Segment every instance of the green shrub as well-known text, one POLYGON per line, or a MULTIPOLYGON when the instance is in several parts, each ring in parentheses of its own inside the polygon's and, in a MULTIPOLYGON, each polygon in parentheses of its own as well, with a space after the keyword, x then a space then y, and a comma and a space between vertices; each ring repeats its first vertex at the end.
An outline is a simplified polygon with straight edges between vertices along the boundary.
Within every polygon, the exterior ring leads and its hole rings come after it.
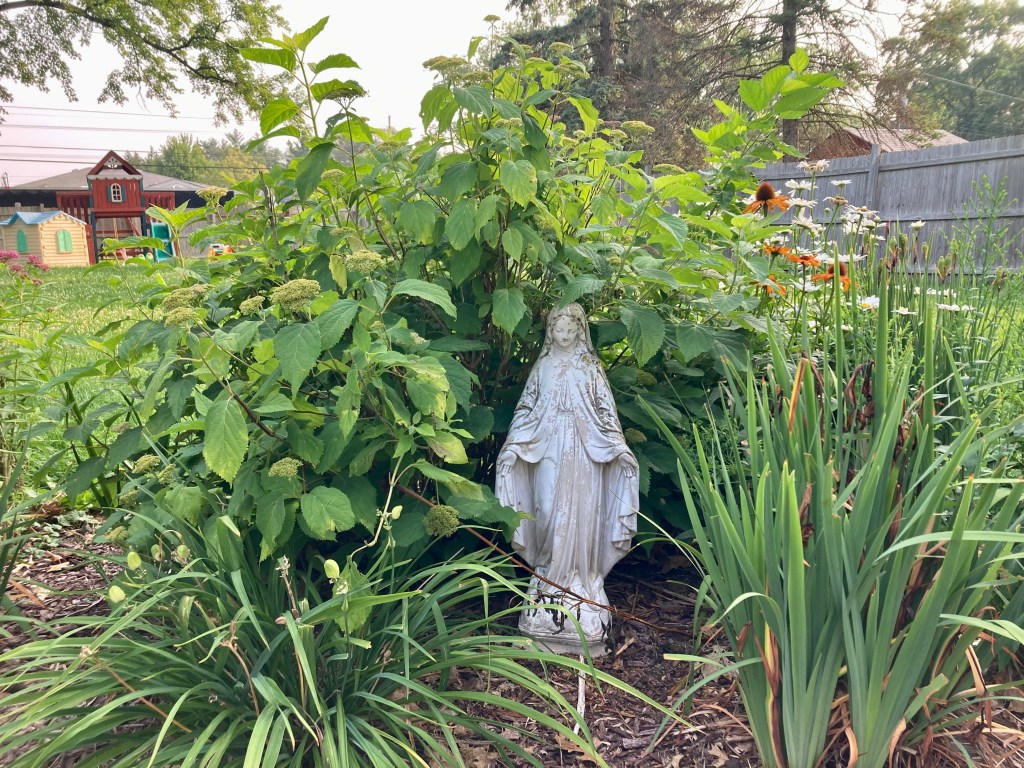
MULTIPOLYGON (((125 466, 141 513, 162 511, 206 526, 225 513, 238 525, 258 528, 265 557, 337 538, 353 546, 374 527, 373 511, 400 486, 455 507, 462 519, 512 527, 517 519, 485 489, 526 373, 543 337, 543 312, 555 302, 582 301, 587 306, 625 425, 647 438, 635 444, 643 491, 656 518, 670 517, 674 458, 636 399, 641 394, 674 427, 684 426, 687 408, 702 419, 703 378, 722 368, 721 354, 743 360, 746 335, 756 328, 756 296, 726 294, 717 286, 733 268, 725 244, 689 237, 692 229, 741 240, 772 229, 756 215, 730 215, 731 227, 715 221, 719 205, 696 173, 675 172, 652 179, 626 137, 601 123, 589 101, 571 94, 576 69, 519 53, 513 65, 493 72, 476 70, 469 58, 431 61, 439 81, 422 100, 425 139, 370 128, 352 109, 360 86, 324 73, 354 66, 344 54, 307 62, 306 47, 324 25, 246 54, 284 69, 302 92, 302 99, 273 101, 261 114, 264 139, 285 134, 306 141, 305 157, 236 186, 230 201, 205 212, 215 221, 200 237, 232 244, 234 252, 210 262, 169 265, 158 312, 129 330, 117 345, 117 357, 147 352, 157 360, 131 404, 130 426, 110 448, 106 465, 89 467, 96 474, 125 466), (167 468, 159 482, 132 468, 138 455, 152 453, 167 468), (559 115, 571 110, 584 127, 571 135, 559 115), (724 319, 720 327, 701 329, 694 322, 709 315, 724 319), (284 460, 297 463, 294 477, 280 477, 284 460), (666 213, 668 204, 688 207, 686 216, 666 213)), ((830 78, 783 67, 756 85, 760 95, 756 119, 733 109, 712 140, 733 167, 728 183, 736 185, 740 158, 777 157, 781 151, 771 133, 777 100, 792 111, 822 98, 830 78)), ((410 495, 394 533, 401 547, 425 543, 424 505, 410 495)), ((178 233, 196 212, 152 210, 178 233)), ((147 245, 139 238, 117 245, 147 245)), ((676 512, 671 527, 686 523, 676 512)))
POLYGON ((18 273, 0 266, 0 477, 5 475, 24 441, 30 448, 22 478, 26 492, 39 492, 65 479, 71 502, 111 509, 117 502, 117 478, 113 472, 101 472, 105 453, 113 436, 110 426, 124 420, 124 397, 133 391, 142 372, 134 368, 138 360, 117 359, 115 352, 121 337, 116 331, 139 310, 133 306, 138 275, 133 266, 118 269, 113 277, 107 269, 92 271, 76 268, 37 270, 29 264, 18 273))

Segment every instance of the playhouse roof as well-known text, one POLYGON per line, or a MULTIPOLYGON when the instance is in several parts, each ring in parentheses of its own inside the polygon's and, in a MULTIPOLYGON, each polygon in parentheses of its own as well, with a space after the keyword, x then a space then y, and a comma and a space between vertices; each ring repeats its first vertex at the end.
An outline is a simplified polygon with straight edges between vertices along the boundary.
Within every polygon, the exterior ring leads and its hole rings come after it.
POLYGON ((0 226, 5 226, 13 224, 18 220, 27 225, 35 225, 43 223, 56 217, 63 216, 71 220, 84 225, 86 223, 62 211, 44 211, 40 212, 26 211, 18 211, 8 218, 0 220, 0 226))

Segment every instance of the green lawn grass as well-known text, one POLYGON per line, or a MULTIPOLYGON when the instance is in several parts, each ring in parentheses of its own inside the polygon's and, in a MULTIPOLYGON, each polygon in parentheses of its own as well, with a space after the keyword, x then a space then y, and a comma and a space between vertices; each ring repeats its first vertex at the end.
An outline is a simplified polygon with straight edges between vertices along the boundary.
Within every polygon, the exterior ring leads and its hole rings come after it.
MULTIPOLYGON (((92 364, 99 354, 89 346, 89 338, 104 336, 142 316, 139 297, 148 278, 141 267, 127 263, 88 268, 55 268, 39 275, 41 282, 37 285, 0 270, 0 362, 0 415, 3 419, 0 449, 16 453, 27 440, 29 477, 34 477, 37 488, 56 481, 74 462, 69 454, 47 468, 47 462, 67 447, 63 429, 59 425, 45 432, 35 431, 28 440, 23 431, 46 422, 63 423, 62 411, 67 404, 67 392, 61 389, 45 390, 46 384, 65 371, 92 364), (35 391, 45 391, 45 395, 37 396, 35 391)), ((74 400, 94 408, 121 396, 101 377, 86 378, 73 385, 74 400)))

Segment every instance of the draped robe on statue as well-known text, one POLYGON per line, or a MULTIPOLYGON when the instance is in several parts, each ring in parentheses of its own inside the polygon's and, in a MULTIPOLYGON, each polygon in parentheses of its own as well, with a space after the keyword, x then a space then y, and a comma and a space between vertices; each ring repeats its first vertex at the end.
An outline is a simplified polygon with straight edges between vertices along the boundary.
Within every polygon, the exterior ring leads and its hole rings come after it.
MULTIPOLYGON (((537 573, 571 592, 601 605, 608 605, 603 581, 614 564, 628 552, 635 530, 640 491, 635 461, 624 440, 607 379, 595 355, 579 350, 569 356, 542 355, 533 369, 517 406, 502 453, 512 452, 518 458, 505 473, 499 468, 495 491, 501 502, 531 516, 520 523, 512 544, 537 573), (626 453, 632 467, 619 460, 626 453)), ((527 609, 520 618, 520 630, 556 651, 576 651, 582 648, 574 625, 563 612, 542 607, 556 602, 567 608, 580 623, 588 647, 593 655, 603 653, 609 641, 610 611, 583 602, 534 577, 529 595, 538 607, 527 609)))

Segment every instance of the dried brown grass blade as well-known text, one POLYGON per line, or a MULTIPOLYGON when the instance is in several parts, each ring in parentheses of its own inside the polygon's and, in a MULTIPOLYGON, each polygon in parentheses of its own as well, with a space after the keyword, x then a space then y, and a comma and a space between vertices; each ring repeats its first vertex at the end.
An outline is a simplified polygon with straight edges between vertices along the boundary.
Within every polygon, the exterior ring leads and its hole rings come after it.
MULTIPOLYGON (((978 697, 984 697, 987 693, 987 687, 984 680, 983 670, 980 662, 972 646, 968 646, 965 651, 966 656, 971 669, 975 691, 978 697)), ((992 728, 992 703, 990 699, 986 699, 980 703, 982 723, 983 727, 992 728)))
POLYGON ((888 761, 891 766, 892 764, 893 758, 898 742, 907 727, 905 718, 902 718, 894 731, 890 740, 888 761))
POLYGON ((793 382, 793 387, 790 400, 788 416, 788 429, 791 434, 793 429, 799 394, 801 389, 805 371, 808 363, 807 358, 801 358, 798 363, 793 382))

